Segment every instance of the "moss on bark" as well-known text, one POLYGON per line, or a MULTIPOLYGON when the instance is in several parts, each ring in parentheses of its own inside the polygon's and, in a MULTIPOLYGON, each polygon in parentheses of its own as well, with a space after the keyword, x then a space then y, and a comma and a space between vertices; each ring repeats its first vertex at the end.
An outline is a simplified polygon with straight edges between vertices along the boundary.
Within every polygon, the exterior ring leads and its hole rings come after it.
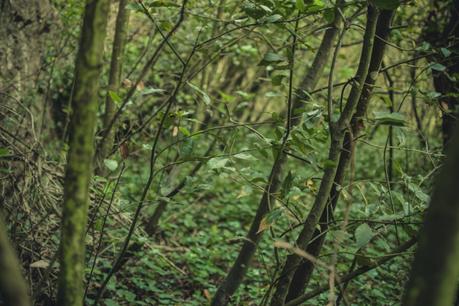
POLYGON ((2 216, 0 214, 0 291, 0 295, 5 304, 5 305, 26 306, 32 305, 31 304, 27 285, 22 275, 19 262, 13 249, 8 239, 6 228, 3 222, 2 216))
POLYGON ((98 101, 99 79, 102 66, 102 60, 109 5, 109 0, 95 0, 86 2, 85 13, 80 41, 80 46, 76 61, 75 86, 72 98, 72 112, 70 126, 69 148, 64 185, 64 201, 62 227, 59 282, 58 286, 58 305, 79 306, 83 305, 83 281, 85 264, 84 260, 85 246, 84 240, 89 198, 89 186, 92 174, 92 168, 94 152, 94 139, 98 101))

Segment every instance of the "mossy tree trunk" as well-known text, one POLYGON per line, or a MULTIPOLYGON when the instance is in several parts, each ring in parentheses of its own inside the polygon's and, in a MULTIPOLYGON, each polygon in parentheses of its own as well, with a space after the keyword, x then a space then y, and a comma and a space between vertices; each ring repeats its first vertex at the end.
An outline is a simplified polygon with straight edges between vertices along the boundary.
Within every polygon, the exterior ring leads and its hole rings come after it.
MULTIPOLYGON (((111 59, 109 78, 108 90, 118 94, 122 71, 122 60, 126 39, 126 34, 128 29, 129 19, 129 11, 126 7, 129 1, 130 0, 120 0, 119 3, 114 36, 111 59)), ((114 117, 116 112, 116 105, 109 93, 107 93, 105 104, 105 112, 103 118, 103 129, 107 131, 107 137, 99 145, 97 155, 96 172, 102 173, 103 165, 103 159, 110 155, 114 142, 115 128, 108 129, 108 128, 114 117)))
POLYGON ((6 227, 3 222, 3 217, 0 213, 0 287, 0 296, 6 304, 4 305, 25 306, 30 306, 31 303, 26 282, 22 275, 19 262, 14 251, 14 250, 9 241, 6 227))
POLYGON ((99 81, 102 64, 102 60, 109 7, 109 0, 88 0, 86 4, 78 54, 76 59, 75 76, 75 86, 72 98, 72 112, 69 133, 69 147, 64 184, 64 205, 63 209, 59 281, 58 286, 58 305, 79 306, 83 305, 83 287, 85 247, 84 243, 89 197, 89 186, 92 174, 92 169, 94 154, 94 136, 97 117, 99 81))
POLYGON ((450 143, 445 163, 437 179, 431 200, 420 235, 418 249, 416 253, 412 269, 403 300, 402 306, 440 306, 453 305, 456 296, 457 284, 459 277, 459 162, 459 129, 457 126, 450 143))

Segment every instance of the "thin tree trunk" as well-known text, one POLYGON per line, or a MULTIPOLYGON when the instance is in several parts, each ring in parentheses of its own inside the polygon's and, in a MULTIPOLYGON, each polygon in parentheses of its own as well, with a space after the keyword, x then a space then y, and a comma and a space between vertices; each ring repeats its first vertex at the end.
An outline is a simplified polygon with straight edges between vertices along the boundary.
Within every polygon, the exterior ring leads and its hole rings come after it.
POLYGON ((30 306, 31 304, 28 288, 25 280, 22 275, 19 261, 16 256, 15 252, 8 239, 6 226, 3 222, 3 216, 0 215, 0 291, 0 295, 5 305, 24 306, 30 306))
MULTIPOLYGON (((305 249, 313 237, 313 233, 328 202, 329 195, 332 188, 338 165, 344 138, 344 133, 350 122, 352 115, 361 95, 368 74, 379 10, 371 4, 368 6, 367 21, 361 55, 359 65, 353 85, 347 102, 339 119, 331 128, 331 141, 328 158, 333 165, 325 169, 317 196, 301 231, 296 241, 297 248, 305 249)), ((295 271, 301 261, 301 257, 295 254, 290 254, 287 259, 279 278, 277 286, 271 301, 271 306, 277 306, 284 305, 287 294, 295 271)), ((374 76, 371 72, 370 76, 374 76)))
MULTIPOLYGON (((130 0, 120 0, 118 8, 113 45, 112 50, 109 78, 108 90, 117 93, 120 86, 120 80, 122 72, 122 60, 126 38, 126 34, 129 22, 129 10, 125 8, 130 0)), ((106 138, 99 145, 97 155, 96 171, 99 173, 103 173, 103 159, 110 155, 114 142, 115 130, 116 129, 112 128, 108 130, 106 138)), ((113 119, 116 112, 116 105, 108 91, 106 98, 105 105, 105 112, 103 118, 103 129, 107 129, 113 119)))
POLYGON ((445 163, 436 181, 435 187, 420 235, 418 249, 416 253, 410 276, 403 299, 402 306, 419 306, 423 305, 436 306, 452 305, 455 299, 459 274, 459 172, 459 128, 457 128, 449 146, 445 163))
POLYGON ((109 5, 109 0, 94 0, 86 2, 83 25, 81 33, 79 52, 77 56, 75 72, 75 86, 72 98, 72 112, 70 126, 69 148, 64 185, 64 195, 60 263, 60 271, 58 285, 58 305, 79 306, 83 305, 83 296, 84 290, 83 281, 85 265, 85 245, 84 240, 89 198, 89 186, 92 174, 92 167, 94 155, 94 139, 98 101, 99 79, 102 66, 102 60, 109 5))
MULTIPOLYGON (((459 0, 454 0, 450 2, 445 7, 444 1, 438 0, 433 0, 430 14, 423 32, 422 38, 436 48, 449 48, 453 55, 459 52, 457 41, 459 37, 459 0), (441 10, 446 7, 446 13, 441 10)), ((450 58, 444 59, 438 56, 432 56, 430 61, 441 61, 446 68, 444 71, 432 71, 433 84, 436 91, 443 95, 439 98, 439 103, 442 114, 442 126, 443 146, 445 150, 453 134, 459 112, 458 110, 459 102, 457 84, 452 80, 450 76, 459 73, 459 61, 453 56, 450 58)))
MULTIPOLYGON (((346 134, 333 185, 335 186, 330 192, 330 203, 322 214, 319 223, 321 229, 316 229, 313 235, 313 241, 307 247, 306 252, 315 257, 319 256, 321 250, 328 230, 328 223, 337 204, 340 194, 340 188, 335 188, 338 186, 342 186, 346 170, 350 160, 355 152, 353 148, 353 141, 358 138, 361 131, 364 127, 363 121, 374 86, 377 78, 367 76, 362 94, 356 108, 356 111, 351 121, 352 137, 348 132, 346 134)), ((381 65, 387 39, 389 35, 391 22, 394 11, 385 10, 379 15, 376 31, 376 37, 372 54, 369 71, 374 72, 379 72, 381 65)), ((295 271, 286 300, 289 301, 301 295, 307 286, 312 275, 314 267, 312 262, 304 260, 300 266, 295 271)))
MULTIPOLYGON (((268 213, 270 204, 274 202, 273 194, 278 190, 280 183, 280 176, 287 157, 281 152, 273 165, 269 176, 267 185, 260 201, 257 211, 245 240, 237 258, 225 279, 219 287, 211 303, 214 306, 227 305, 230 299, 241 283, 249 266, 263 233, 259 230, 262 219, 268 213)), ((312 65, 300 84, 299 88, 307 92, 311 92, 315 88, 327 62, 341 23, 341 18, 339 13, 335 12, 335 20, 330 26, 325 33, 312 65)), ((300 90, 295 97, 291 113, 293 113, 303 105, 302 100, 308 99, 300 90)), ((292 127, 298 124, 300 120, 293 117, 291 124, 292 127)))

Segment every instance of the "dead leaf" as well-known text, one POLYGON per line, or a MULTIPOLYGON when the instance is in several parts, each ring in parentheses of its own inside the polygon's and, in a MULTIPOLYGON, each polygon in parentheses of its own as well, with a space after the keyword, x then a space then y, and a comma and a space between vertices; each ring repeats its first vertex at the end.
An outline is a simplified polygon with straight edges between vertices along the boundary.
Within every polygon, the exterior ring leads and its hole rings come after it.
POLYGON ((174 126, 172 132, 172 136, 175 137, 179 134, 178 133, 179 130, 177 126, 174 126))
POLYGON ((203 294, 208 301, 210 302, 211 300, 211 296, 208 290, 206 289, 204 289, 203 292, 203 294))
POLYGON ((49 262, 45 260, 39 260, 31 264, 30 265, 31 268, 45 268, 49 267, 49 262))
POLYGON ((142 91, 144 90, 145 86, 143 81, 141 81, 137 84, 136 88, 137 90, 142 91))
POLYGON ((128 79, 124 79, 122 82, 122 85, 126 88, 128 88, 132 86, 132 81, 128 79))
POLYGON ((265 217, 261 220, 259 228, 257 232, 257 234, 262 232, 266 230, 267 229, 269 229, 271 225, 268 221, 266 217, 265 217))

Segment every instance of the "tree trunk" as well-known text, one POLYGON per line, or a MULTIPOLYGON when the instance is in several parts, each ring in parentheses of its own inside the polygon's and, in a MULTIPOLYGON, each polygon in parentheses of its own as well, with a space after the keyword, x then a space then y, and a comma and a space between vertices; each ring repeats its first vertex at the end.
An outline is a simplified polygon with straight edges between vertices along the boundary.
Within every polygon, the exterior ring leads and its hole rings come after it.
POLYGON ((64 194, 61 245, 59 283, 58 287, 58 305, 79 306, 83 305, 83 281, 85 265, 85 245, 84 241, 89 197, 89 186, 92 174, 92 167, 94 155, 94 139, 98 101, 99 78, 102 67, 102 60, 109 5, 109 0, 92 0, 86 2, 85 12, 75 70, 75 85, 72 97, 72 112, 70 126, 69 148, 64 185, 64 194))
MULTIPOLYGON (((126 7, 129 1, 127 0, 120 0, 118 8, 113 45, 112 50, 109 78, 108 90, 113 92, 118 93, 122 71, 122 60, 126 38, 126 34, 129 22, 129 11, 126 7)), ((111 152, 114 142, 115 128, 109 129, 105 140, 100 143, 98 147, 96 166, 96 172, 103 174, 104 164, 103 166, 103 161, 111 152)), ((103 129, 107 129, 114 117, 116 110, 116 105, 108 91, 106 98, 105 105, 105 112, 103 118, 103 129)))
MULTIPOLYGON (((306 252, 315 257, 319 256, 322 247, 325 240, 328 229, 328 223, 337 204, 340 194, 340 188, 335 187, 342 186, 345 174, 349 161, 355 153, 353 146, 354 139, 358 137, 364 126, 363 121, 374 86, 376 79, 367 75, 364 88, 351 122, 352 136, 348 133, 346 134, 334 181, 335 188, 332 188, 329 198, 330 203, 322 214, 319 223, 321 229, 316 229, 313 235, 313 241, 308 246, 306 252)), ((390 25, 394 11, 385 10, 381 12, 376 29, 376 37, 370 64, 369 72, 379 72, 384 54, 386 43, 390 30, 390 25)), ((307 286, 312 275, 314 267, 312 262, 304 260, 300 266, 295 271, 286 300, 289 301, 301 295, 307 286)))
MULTIPOLYGON (((263 233, 259 231, 260 225, 262 220, 269 210, 270 203, 274 203, 275 200, 273 194, 277 192, 280 184, 280 176, 287 157, 281 151, 279 156, 276 160, 272 167, 268 180, 268 186, 266 187, 259 204, 257 211, 245 240, 237 258, 222 284, 219 287, 211 303, 214 306, 227 305, 230 299, 241 283, 249 266, 263 233)), ((335 20, 330 26, 325 33, 312 65, 300 84, 299 88, 307 92, 311 92, 315 87, 323 71, 328 59, 341 24, 341 19, 340 15, 337 11, 335 14, 335 20)), ((292 114, 303 105, 302 100, 307 99, 303 93, 299 91, 294 100, 292 114)), ((295 126, 299 123, 299 119, 292 118, 291 126, 295 126)))
POLYGON ((0 293, 0 301, 2 298, 5 305, 24 306, 30 306, 31 303, 26 282, 22 275, 20 265, 13 248, 8 239, 6 226, 3 222, 3 216, 0 215, 0 293))
POLYGON ((448 48, 453 54, 448 58, 444 59, 443 55, 430 56, 431 61, 440 61, 445 67, 445 71, 440 71, 432 70, 433 83, 436 91, 442 94, 439 101, 440 107, 442 111, 442 127, 443 145, 445 150, 453 133, 457 118, 459 116, 458 83, 450 78, 459 72, 459 63, 455 55, 459 52, 459 47, 457 43, 459 36, 459 0, 453 0, 447 7, 448 12, 443 11, 439 8, 444 5, 443 1, 433 1, 433 7, 430 13, 424 29, 422 38, 431 44, 434 48, 448 48))
MULTIPOLYGON (((353 85, 347 102, 339 119, 332 128, 331 133, 331 141, 328 158, 335 166, 331 166, 325 169, 319 189, 313 205, 305 222, 303 228, 296 241, 297 248, 305 249, 313 237, 314 231, 327 204, 330 192, 332 188, 338 165, 344 138, 344 131, 348 126, 355 108, 359 100, 368 74, 373 75, 368 73, 372 52, 375 33, 379 12, 377 8, 370 4, 368 7, 367 21, 363 45, 359 65, 353 85)), ((290 254, 287 259, 279 277, 275 292, 271 300, 271 306, 277 306, 284 305, 287 294, 295 271, 301 261, 301 257, 295 254, 290 254)))
POLYGON ((453 305, 456 296, 457 282, 459 278, 459 178, 459 128, 456 127, 456 132, 451 140, 445 163, 436 180, 436 184, 420 235, 418 249, 416 253, 403 301, 402 306, 419 306, 423 305, 436 306, 453 305))

